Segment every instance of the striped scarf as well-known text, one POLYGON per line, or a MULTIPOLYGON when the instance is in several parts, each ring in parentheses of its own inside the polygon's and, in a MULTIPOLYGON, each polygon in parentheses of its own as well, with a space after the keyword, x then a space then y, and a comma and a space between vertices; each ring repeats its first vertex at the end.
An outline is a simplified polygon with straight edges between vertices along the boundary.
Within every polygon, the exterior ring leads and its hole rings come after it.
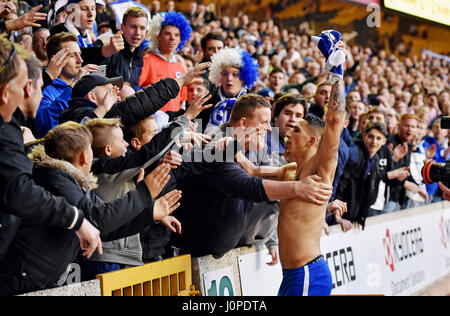
POLYGON ((70 33, 72 33, 78 37, 78 44, 80 47, 81 48, 91 47, 94 45, 93 44, 92 40, 88 31, 86 32, 86 36, 82 36, 78 29, 72 24, 66 22, 65 25, 65 26, 70 33))
POLYGON ((229 121, 232 109, 237 99, 238 99, 247 92, 247 88, 243 87, 237 96, 233 98, 227 98, 222 94, 222 90, 220 87, 218 90, 219 97, 221 101, 218 102, 214 107, 212 111, 210 119, 207 125, 206 130, 220 125, 228 122, 229 121))

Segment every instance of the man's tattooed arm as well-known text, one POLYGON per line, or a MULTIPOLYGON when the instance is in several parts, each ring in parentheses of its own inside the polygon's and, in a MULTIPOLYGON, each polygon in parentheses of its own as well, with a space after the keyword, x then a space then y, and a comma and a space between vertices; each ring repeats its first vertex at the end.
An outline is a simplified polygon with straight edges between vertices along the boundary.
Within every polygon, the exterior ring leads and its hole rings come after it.
POLYGON ((336 112, 345 112, 345 90, 344 81, 342 80, 338 80, 333 86, 332 88, 330 100, 329 109, 336 112))

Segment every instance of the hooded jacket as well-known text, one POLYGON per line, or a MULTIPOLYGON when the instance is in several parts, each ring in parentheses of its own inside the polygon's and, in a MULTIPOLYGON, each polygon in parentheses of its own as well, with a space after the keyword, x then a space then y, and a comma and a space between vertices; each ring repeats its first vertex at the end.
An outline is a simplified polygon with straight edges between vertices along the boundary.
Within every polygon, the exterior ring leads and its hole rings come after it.
MULTIPOLYGON (((37 183, 56 195, 63 196, 71 203, 84 211, 85 217, 100 230, 102 241, 113 240, 135 234, 153 223, 153 203, 145 183, 140 184, 121 199, 106 204, 91 191, 96 187, 96 178, 91 175, 86 176, 68 162, 54 159, 47 156, 42 146, 36 146, 31 155, 35 166, 33 177, 37 183)), ((65 270, 68 264, 74 261, 80 249, 79 240, 73 231, 41 225, 34 225, 23 220, 5 258, 0 264, 0 295, 11 295, 53 287, 65 270)))
POLYGON ((33 163, 26 155, 23 142, 23 136, 20 127, 13 118, 10 123, 6 123, 0 114, 0 145, 2 157, 0 162, 0 260, 7 253, 10 242, 12 240, 18 226, 20 219, 24 220, 31 224, 38 225, 43 225, 44 223, 49 227, 57 227, 64 230, 71 230, 75 231, 79 229, 84 218, 84 214, 71 205, 66 202, 64 198, 54 196, 41 187, 36 185, 32 178, 33 163))

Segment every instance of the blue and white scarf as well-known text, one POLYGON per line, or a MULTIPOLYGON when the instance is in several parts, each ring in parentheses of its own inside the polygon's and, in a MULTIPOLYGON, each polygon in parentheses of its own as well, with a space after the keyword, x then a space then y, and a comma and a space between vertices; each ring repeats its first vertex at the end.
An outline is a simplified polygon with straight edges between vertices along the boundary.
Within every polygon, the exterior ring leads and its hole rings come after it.
POLYGON ((247 92, 247 88, 243 87, 237 96, 233 98, 227 98, 223 95, 221 87, 218 90, 220 100, 214 107, 212 111, 210 119, 207 125, 206 130, 210 129, 228 122, 229 121, 232 109, 237 99, 238 99, 247 92))
POLYGON ((91 47, 94 45, 93 44, 92 40, 88 31, 87 31, 85 36, 82 36, 78 29, 72 24, 67 22, 66 21, 65 26, 70 33, 72 33, 78 37, 78 44, 80 47, 81 48, 91 47))

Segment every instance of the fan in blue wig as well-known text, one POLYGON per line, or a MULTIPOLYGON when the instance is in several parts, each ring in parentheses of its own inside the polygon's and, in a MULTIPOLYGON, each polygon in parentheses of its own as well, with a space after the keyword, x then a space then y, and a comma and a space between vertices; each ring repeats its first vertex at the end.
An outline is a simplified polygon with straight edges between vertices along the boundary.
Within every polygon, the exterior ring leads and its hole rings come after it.
POLYGON ((220 78, 222 69, 226 66, 232 66, 240 70, 240 78, 244 84, 247 89, 251 89, 254 85, 260 75, 258 71, 258 65, 255 59, 253 59, 249 53, 245 50, 241 48, 225 48, 214 54, 211 58, 211 64, 209 68, 210 72, 209 76, 209 80, 216 85, 219 86, 221 82, 221 78, 220 78))
POLYGON ((178 28, 180 32, 180 37, 181 41, 177 48, 178 51, 181 51, 189 39, 192 32, 192 29, 188 21, 181 12, 161 12, 153 17, 150 25, 149 32, 149 39, 151 43, 150 47, 152 48, 158 46, 158 42, 157 38, 161 31, 165 26, 170 25, 174 26, 178 28))
POLYGON ((232 109, 236 100, 246 93, 253 87, 259 76, 258 67, 256 60, 252 58, 250 54, 245 50, 241 48, 224 48, 211 57, 211 61, 209 77, 210 81, 217 86, 221 86, 217 91, 218 97, 220 101, 213 108, 206 130, 228 122, 231 114, 232 109), (230 88, 223 86, 222 70, 226 67, 232 67, 239 70, 239 77, 241 86, 236 84, 237 87, 230 88))

